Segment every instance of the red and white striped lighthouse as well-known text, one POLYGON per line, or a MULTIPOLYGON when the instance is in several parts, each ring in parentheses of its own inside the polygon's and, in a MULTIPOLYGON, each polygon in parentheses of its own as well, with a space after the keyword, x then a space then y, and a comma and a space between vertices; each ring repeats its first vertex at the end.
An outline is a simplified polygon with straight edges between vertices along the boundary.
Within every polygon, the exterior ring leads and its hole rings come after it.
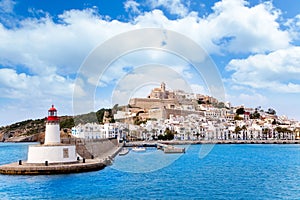
POLYGON ((44 144, 47 145, 56 145, 61 143, 60 137, 60 133, 59 118, 57 115, 57 109, 56 109, 53 104, 52 106, 48 111, 48 115, 46 123, 45 141, 44 144))

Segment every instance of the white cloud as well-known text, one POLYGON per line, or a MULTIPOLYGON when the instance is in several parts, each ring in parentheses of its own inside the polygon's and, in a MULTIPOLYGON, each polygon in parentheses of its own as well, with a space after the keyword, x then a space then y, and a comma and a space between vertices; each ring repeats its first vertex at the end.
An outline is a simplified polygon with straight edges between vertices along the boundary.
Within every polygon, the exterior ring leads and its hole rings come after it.
POLYGON ((134 13, 135 14, 139 14, 141 13, 138 7, 140 6, 140 4, 133 0, 128 0, 124 3, 124 7, 126 11, 126 12, 130 12, 130 11, 134 13))
POLYGON ((202 94, 209 95, 209 93, 206 88, 202 85, 196 84, 191 84, 190 86, 192 89, 193 93, 198 94, 202 94))
POLYGON ((55 97, 68 96, 70 100, 73 90, 73 81, 65 78, 61 76, 54 74, 50 74, 46 76, 33 76, 27 75, 23 73, 18 74, 15 70, 11 69, 4 68, 0 70, 0 89, 1 97, 4 98, 18 99, 21 98, 31 99, 35 98, 48 97, 48 98, 55 97))
POLYGON ((1 12, 8 13, 12 13, 15 5, 16 3, 15 1, 11 0, 1 0, 0 3, 0 14, 1 12))
POLYGON ((249 52, 254 53, 267 52, 288 47, 292 39, 290 33, 286 30, 281 30, 278 20, 281 15, 281 11, 273 7, 271 3, 263 3, 250 7, 248 5, 246 1, 240 0, 223 0, 218 2, 217 2, 213 8, 213 12, 207 16, 200 18, 196 12, 190 12, 182 18, 174 20, 170 20, 159 10, 155 10, 143 14, 135 18, 135 24, 144 27, 150 27, 157 26, 176 31, 185 35, 191 38, 201 45, 204 49, 210 53, 229 52, 240 53, 238 52, 249 53, 249 52))
POLYGON ((267 97, 259 93, 254 92, 252 93, 242 93, 235 95, 231 95, 227 94, 226 99, 234 105, 232 106, 236 106, 243 105, 247 107, 257 108, 255 107, 260 106, 264 107, 269 105, 270 103, 267 97))
MULTIPOLYGON (((21 20, 15 28, 9 29, 0 23, 0 65, 3 69, 0 81, 1 98, 17 98, 21 97, 27 101, 36 98, 43 99, 53 95, 62 102, 70 101, 74 81, 67 76, 73 77, 88 54, 93 49, 108 39, 120 33, 139 28, 159 27, 176 31, 192 39, 210 53, 224 53, 238 52, 253 53, 257 52, 262 53, 288 48, 295 33, 289 28, 290 33, 286 30, 281 30, 278 22, 280 11, 265 3, 250 7, 245 1, 237 0, 224 0, 216 3, 211 14, 204 17, 199 17, 197 12, 189 12, 188 3, 178 0, 173 1, 167 0, 156 0, 153 4, 153 8, 165 7, 171 13, 181 17, 175 20, 168 19, 161 10, 156 9, 139 15, 128 23, 115 20, 109 20, 104 16, 97 14, 96 10, 91 9, 66 11, 59 15, 57 24, 49 15, 39 19, 29 18, 21 20), (16 69, 19 65, 23 69, 16 69)), ((122 67, 132 65, 136 66, 140 63, 153 61, 171 66, 183 77, 187 79, 194 78, 194 74, 183 64, 160 53, 146 52, 144 56, 149 56, 147 60, 143 56, 120 59, 117 64, 110 66, 107 72, 107 76, 103 77, 102 83, 108 85, 125 76, 127 72, 122 67)), ((275 82, 271 82, 275 79, 269 78, 270 86, 275 85, 283 91, 289 90, 300 91, 297 81, 287 83, 288 77, 298 81, 298 68, 291 63, 291 67, 286 70, 290 73, 284 75, 285 79, 275 82)), ((243 80, 245 85, 249 85, 245 72, 248 73, 237 60, 233 60, 227 69, 234 70, 233 78, 237 80, 243 80)), ((13 11, 14 1, 3 0, 0 4, 1 9, 7 12, 13 11)), ((139 4, 133 0, 129 0, 123 5, 128 9, 138 12, 139 4)), ((254 77, 256 68, 258 68, 258 73, 266 74, 262 68, 248 64, 251 67, 249 77, 254 77)), ((90 83, 98 84, 98 77, 90 77, 90 83)), ((262 58, 267 60, 271 53, 262 58)), ((271 72, 276 76, 281 73, 271 72)), ((253 87, 259 88, 258 82, 253 87)), ((294 56, 291 62, 296 63, 294 56)), ((263 80, 259 74, 259 81, 263 80)), ((84 95, 85 90, 79 93, 84 95)), ((262 83, 267 86, 267 81, 262 83)))
POLYGON ((299 93, 300 91, 300 47, 289 47, 291 48, 281 49, 268 54, 259 54, 251 56, 246 59, 232 59, 226 68, 229 71, 234 71, 231 77, 233 82, 237 84, 249 86, 253 88, 260 89, 266 89, 279 92, 290 93, 299 93))
POLYGON ((243 0, 222 0, 224 1, 217 2, 213 8, 214 12, 207 17, 208 30, 214 30, 212 38, 218 45, 232 52, 263 52, 275 50, 281 48, 287 47, 291 39, 288 32, 280 30, 280 25, 277 21, 281 13, 277 8, 276 10, 270 2, 259 4, 253 7, 247 7, 248 3, 243 0))
POLYGON ((160 27, 176 31, 189 37, 202 46, 209 52, 228 51, 258 52, 271 51, 288 46, 290 39, 286 31, 281 31, 277 22, 278 12, 268 9, 265 4, 260 4, 254 7, 249 8, 242 3, 233 3, 238 1, 232 1, 224 0, 217 3, 214 8, 215 12, 207 17, 203 18, 198 17, 196 13, 190 13, 183 18, 175 20, 169 20, 161 11, 156 10, 145 13, 135 18, 134 24, 121 22, 116 20, 106 21, 103 17, 96 14, 94 10, 88 9, 82 11, 76 10, 66 11, 58 17, 61 23, 55 23, 49 16, 41 19, 26 19, 20 22, 19 28, 13 29, 7 29, 0 24, 0 64, 7 66, 25 65, 33 74, 44 74, 56 72, 62 74, 76 73, 76 71, 88 53, 99 44, 117 34, 138 28, 149 27, 160 27))
MULTIPOLYGON (((152 64, 156 64, 163 65, 171 67, 172 69, 186 79, 191 79, 196 76, 196 74, 192 74, 190 70, 191 70, 187 62, 178 56, 159 49, 146 49, 141 51, 134 51, 121 57, 113 63, 101 77, 101 82, 102 86, 106 86, 111 83, 115 82, 119 80, 127 74, 126 68, 129 67, 133 70, 143 65, 152 64)), ((99 77, 96 73, 92 78, 91 83, 97 85, 99 77)))
POLYGON ((182 2, 184 2, 187 4, 189 4, 189 1, 175 0, 148 0, 148 2, 151 6, 152 8, 156 8, 163 7, 168 10, 171 14, 173 14, 177 15, 181 17, 185 17, 188 13, 189 12, 188 7, 182 2))
POLYGON ((295 40, 299 40, 300 38, 300 14, 291 19, 290 20, 289 18, 285 24, 288 28, 289 26, 289 30, 291 37, 295 40))

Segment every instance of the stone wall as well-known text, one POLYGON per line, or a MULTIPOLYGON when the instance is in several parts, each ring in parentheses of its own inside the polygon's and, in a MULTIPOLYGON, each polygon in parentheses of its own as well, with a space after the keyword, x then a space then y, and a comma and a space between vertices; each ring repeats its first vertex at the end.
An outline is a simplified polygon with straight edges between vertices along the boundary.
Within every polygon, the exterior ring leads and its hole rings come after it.
POLYGON ((118 143, 117 139, 98 139, 88 140, 76 138, 70 138, 66 139, 62 139, 62 143, 65 144, 71 144, 76 145, 76 151, 81 157, 89 159, 93 156, 94 158, 101 157, 109 152, 115 148, 118 147, 118 143))
POLYGON ((177 103, 176 99, 163 99, 139 98, 134 98, 129 100, 131 101, 129 102, 130 106, 135 107, 136 107, 148 110, 154 108, 164 108, 162 107, 170 108, 171 105, 178 106, 178 101, 177 103))

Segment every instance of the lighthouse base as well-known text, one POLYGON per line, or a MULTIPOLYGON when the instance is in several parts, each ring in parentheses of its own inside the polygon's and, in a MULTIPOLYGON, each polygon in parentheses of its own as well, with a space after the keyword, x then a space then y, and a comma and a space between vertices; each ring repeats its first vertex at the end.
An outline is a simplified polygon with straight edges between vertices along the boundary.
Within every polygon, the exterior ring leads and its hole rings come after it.
POLYGON ((77 161, 76 148, 74 145, 55 145, 51 146, 37 145, 32 145, 34 146, 29 146, 28 153, 28 158, 27 163, 44 163, 46 162, 50 164, 51 163, 68 163, 75 162, 77 161))

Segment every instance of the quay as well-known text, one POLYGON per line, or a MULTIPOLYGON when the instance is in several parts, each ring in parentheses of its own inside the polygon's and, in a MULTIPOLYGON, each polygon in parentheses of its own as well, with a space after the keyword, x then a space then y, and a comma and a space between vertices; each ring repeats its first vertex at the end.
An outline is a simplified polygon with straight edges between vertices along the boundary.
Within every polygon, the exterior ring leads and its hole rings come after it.
POLYGON ((144 147, 155 147, 159 149, 162 149, 170 147, 170 145, 179 145, 200 144, 300 144, 300 140, 161 140, 157 141, 131 141, 124 144, 125 147, 139 147, 137 146, 144 147))
POLYGON ((126 148, 127 147, 134 147, 138 146, 149 147, 155 147, 159 148, 161 147, 165 147, 168 145, 187 145, 192 144, 190 145, 197 144, 300 144, 300 140, 172 140, 166 141, 168 140, 164 141, 133 141, 125 143, 126 148))
POLYGON ((134 141, 128 142, 123 145, 126 147, 154 147, 162 150, 166 153, 185 153, 185 148, 175 147, 171 145, 183 145, 210 144, 300 144, 300 140, 171 140, 169 141, 134 141))
POLYGON ((182 141, 178 140, 173 140, 171 141, 163 141, 164 144, 177 145, 198 144, 300 144, 300 140, 186 140, 182 141))
POLYGON ((166 144, 158 142, 149 142, 142 141, 138 142, 133 142, 125 143, 125 147, 154 147, 158 149, 160 149, 164 151, 164 153, 185 153, 185 148, 175 147, 170 144, 166 144))

